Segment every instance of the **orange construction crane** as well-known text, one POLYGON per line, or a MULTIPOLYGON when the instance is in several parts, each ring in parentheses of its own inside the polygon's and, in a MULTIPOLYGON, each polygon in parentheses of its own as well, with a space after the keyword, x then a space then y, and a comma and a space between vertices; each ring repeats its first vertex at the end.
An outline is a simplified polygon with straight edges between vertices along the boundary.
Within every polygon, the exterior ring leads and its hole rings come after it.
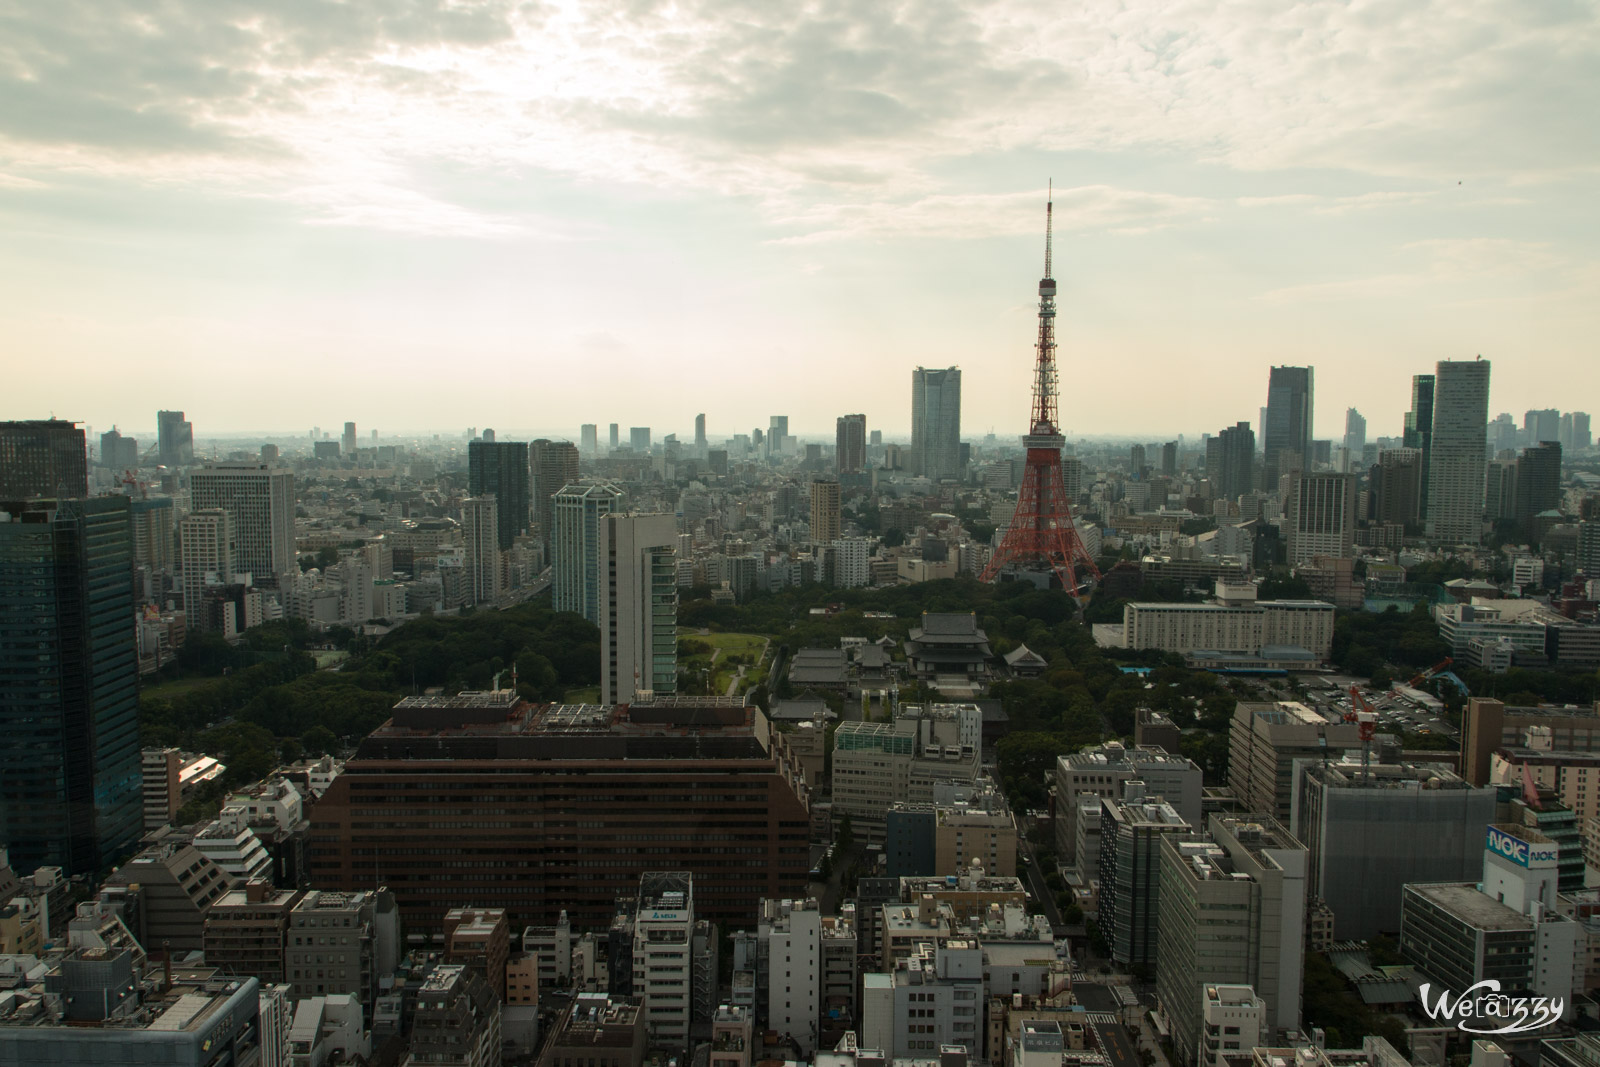
POLYGON ((1448 656, 1433 667, 1419 673, 1407 682, 1410 687, 1415 688, 1421 683, 1446 670, 1453 665, 1453 658, 1448 656))
POLYGON ((1362 761, 1363 777, 1370 777, 1370 751, 1371 743, 1375 736, 1378 717, 1376 710, 1361 692, 1358 685, 1352 684, 1350 688, 1351 708, 1344 716, 1345 721, 1357 723, 1359 728, 1359 736, 1362 742, 1362 761))

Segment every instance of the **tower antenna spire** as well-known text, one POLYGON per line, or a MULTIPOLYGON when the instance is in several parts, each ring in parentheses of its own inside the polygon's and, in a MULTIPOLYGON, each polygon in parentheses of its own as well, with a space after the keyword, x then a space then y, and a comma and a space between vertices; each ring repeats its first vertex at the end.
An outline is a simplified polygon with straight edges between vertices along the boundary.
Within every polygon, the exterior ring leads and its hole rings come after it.
POLYGON ((1048 279, 1052 277, 1053 208, 1053 179, 1051 179, 1047 188, 1047 222, 1044 277, 1048 279))

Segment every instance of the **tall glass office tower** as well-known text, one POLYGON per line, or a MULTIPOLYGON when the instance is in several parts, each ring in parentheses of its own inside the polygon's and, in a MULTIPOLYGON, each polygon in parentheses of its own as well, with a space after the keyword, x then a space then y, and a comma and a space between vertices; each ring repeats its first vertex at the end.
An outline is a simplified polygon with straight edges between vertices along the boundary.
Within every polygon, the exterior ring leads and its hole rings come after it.
POLYGON ((917 472, 936 483, 942 479, 960 478, 960 438, 961 372, 959 368, 933 369, 918 367, 913 371, 912 453, 917 472))
POLYGON ((25 503, 0 502, 0 731, 0 837, 9 847, 11 864, 23 873, 43 865, 61 866, 70 874, 96 874, 136 846, 142 829, 142 786, 137 711, 137 660, 132 573, 132 533, 128 498, 113 496, 90 499, 38 500, 25 503))

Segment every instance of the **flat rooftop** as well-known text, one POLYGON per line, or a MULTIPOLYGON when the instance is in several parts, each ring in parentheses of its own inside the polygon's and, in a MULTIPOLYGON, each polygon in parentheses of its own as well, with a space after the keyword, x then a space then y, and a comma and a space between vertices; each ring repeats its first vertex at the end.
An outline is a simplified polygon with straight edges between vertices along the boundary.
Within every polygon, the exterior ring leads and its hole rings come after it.
POLYGON ((452 698, 408 698, 396 705, 393 717, 362 741, 356 759, 459 760, 767 759, 770 753, 756 731, 757 709, 737 697, 671 697, 637 702, 630 705, 544 704, 502 700, 496 692, 492 701, 459 703, 468 693, 452 698), (456 702, 412 704, 417 699, 456 702))
MULTIPOLYGON (((1364 789, 1417 790, 1421 789, 1458 791, 1476 789, 1453 769, 1442 763, 1417 763, 1383 764, 1373 760, 1363 769, 1359 754, 1346 751, 1338 761, 1323 765, 1313 761, 1306 762, 1303 772, 1336 788, 1364 789)), ((1600 763, 1600 754, 1596 758, 1600 763)))
POLYGON ((1295 725, 1318 726, 1343 722, 1342 718, 1331 714, 1324 714, 1303 703, 1296 701, 1280 701, 1269 703, 1243 703, 1253 717, 1265 720, 1275 725, 1295 725))
POLYGON ((1465 883, 1410 884, 1407 889, 1429 901, 1458 919, 1477 929, 1493 932, 1533 931, 1533 922, 1508 906, 1477 890, 1475 884, 1465 883))

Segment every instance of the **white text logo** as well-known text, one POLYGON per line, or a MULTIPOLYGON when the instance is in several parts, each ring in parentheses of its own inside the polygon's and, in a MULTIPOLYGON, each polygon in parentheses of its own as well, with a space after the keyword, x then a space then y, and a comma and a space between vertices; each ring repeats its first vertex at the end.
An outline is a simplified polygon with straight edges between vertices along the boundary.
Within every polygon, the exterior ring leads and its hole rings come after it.
POLYGON ((1527 1032, 1551 1025, 1559 1021, 1564 1011, 1564 1000, 1559 997, 1524 997, 1501 994, 1499 981, 1490 979, 1476 983, 1452 1001, 1450 991, 1439 990, 1437 999, 1430 1004, 1429 996, 1431 985, 1424 983, 1418 991, 1425 1012, 1431 1019, 1447 1021, 1456 1020, 1458 1028, 1464 1032, 1488 1035, 1501 1035, 1527 1032))

